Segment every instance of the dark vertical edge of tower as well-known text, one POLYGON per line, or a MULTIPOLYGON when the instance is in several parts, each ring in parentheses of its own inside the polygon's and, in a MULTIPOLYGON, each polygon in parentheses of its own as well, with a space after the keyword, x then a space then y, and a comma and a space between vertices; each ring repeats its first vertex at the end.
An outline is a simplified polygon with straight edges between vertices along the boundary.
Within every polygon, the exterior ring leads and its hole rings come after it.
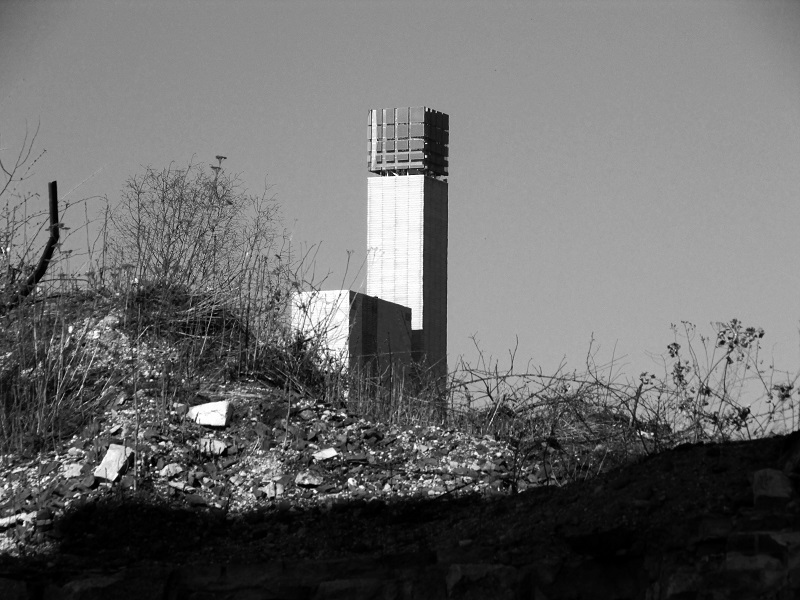
POLYGON ((425 336, 426 361, 438 378, 447 375, 447 313, 449 202, 448 185, 446 181, 426 177, 424 182, 425 190, 423 233, 424 244, 423 253, 423 276, 424 280, 423 295, 423 329, 425 336))

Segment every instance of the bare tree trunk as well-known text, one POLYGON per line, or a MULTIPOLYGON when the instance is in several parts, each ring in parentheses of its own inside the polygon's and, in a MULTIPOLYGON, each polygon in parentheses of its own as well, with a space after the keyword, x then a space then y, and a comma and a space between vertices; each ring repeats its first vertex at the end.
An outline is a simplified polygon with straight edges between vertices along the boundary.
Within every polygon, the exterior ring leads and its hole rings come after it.
POLYGON ((0 305, 0 314, 3 314, 15 308, 22 300, 30 294, 46 272, 59 239, 59 230, 57 184, 56 180, 49 183, 50 235, 41 257, 34 271, 29 275, 25 281, 21 283, 16 291, 5 305, 0 305))

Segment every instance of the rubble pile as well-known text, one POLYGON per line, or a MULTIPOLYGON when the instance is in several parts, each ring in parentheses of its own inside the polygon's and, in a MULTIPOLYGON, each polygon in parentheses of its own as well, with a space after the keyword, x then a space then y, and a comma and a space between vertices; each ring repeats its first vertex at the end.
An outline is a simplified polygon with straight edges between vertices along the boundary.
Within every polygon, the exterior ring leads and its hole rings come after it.
POLYGON ((166 402, 156 394, 141 389, 133 396, 120 392, 104 415, 60 450, 25 462, 8 458, 0 473, 0 530, 4 535, 3 550, 12 550, 15 543, 29 543, 39 514, 56 517, 73 504, 80 504, 121 491, 148 490, 161 499, 198 509, 209 508, 238 513, 281 503, 302 506, 375 498, 435 497, 476 493, 487 495, 507 494, 512 484, 521 490, 548 482, 541 463, 515 461, 513 449, 489 436, 479 438, 434 426, 405 429, 366 421, 343 410, 253 384, 204 389, 195 394, 196 405, 166 402))
MULTIPOLYGON (((11 600, 117 598, 268 598, 332 600, 336 598, 531 599, 570 598, 680 600, 695 598, 784 600, 800 594, 800 434, 727 444, 687 444, 604 473, 563 463, 555 440, 529 440, 523 449, 488 436, 478 437, 436 426, 402 427, 369 421, 312 398, 257 383, 220 384, 209 381, 187 393, 170 393, 169 346, 139 344, 135 349, 118 327, 118 317, 86 322, 74 335, 76 348, 85 342, 100 369, 115 363, 140 372, 139 385, 104 385, 94 422, 53 451, 31 458, 0 456, 0 598, 11 600)), ((608 448, 588 446, 575 460, 593 466, 608 448)))
MULTIPOLYGON (((420 499, 391 504, 381 500, 356 500, 325 510, 319 505, 300 511, 294 505, 266 519, 221 519, 221 534, 229 538, 229 548, 194 532, 207 524, 191 520, 197 509, 184 509, 185 527, 172 531, 161 521, 138 520, 134 527, 157 526, 162 536, 150 539, 149 556, 165 535, 188 538, 195 547, 192 561, 181 555, 131 559, 124 546, 132 542, 129 529, 116 543, 120 556, 115 564, 99 560, 108 547, 97 533, 108 523, 99 509, 86 518, 95 520, 93 565, 67 568, 54 561, 42 569, 0 570, 0 591, 5 599, 26 600, 43 597, 64 600, 159 598, 276 598, 298 600, 333 600, 339 598, 521 599, 676 600, 696 598, 784 600, 800 593, 800 504, 795 487, 800 451, 800 435, 725 446, 701 444, 670 451, 628 469, 562 488, 540 487, 519 495, 469 496, 444 501, 420 499), (201 552, 206 542, 212 547, 209 555, 201 552)), ((52 515, 35 514, 32 522, 46 530, 52 526, 52 515)), ((312 473, 300 480, 318 487, 325 476, 312 473)), ((111 518, 124 519, 136 506, 124 505, 111 518)), ((299 484, 292 489, 312 490, 299 484)))

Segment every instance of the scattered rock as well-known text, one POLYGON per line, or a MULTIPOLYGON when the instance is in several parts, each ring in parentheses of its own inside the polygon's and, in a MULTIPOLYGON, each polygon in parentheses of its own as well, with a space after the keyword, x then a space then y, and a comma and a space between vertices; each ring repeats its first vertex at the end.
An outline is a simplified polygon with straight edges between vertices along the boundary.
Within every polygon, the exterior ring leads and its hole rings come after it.
POLYGON ((67 479, 79 478, 82 474, 83 465, 77 463, 73 463, 65 466, 63 476, 67 479))
POLYGON ((116 481, 119 476, 124 473, 132 462, 134 457, 134 451, 130 447, 117 444, 110 444, 107 452, 101 463, 94 471, 94 477, 106 480, 111 482, 116 481))
POLYGON ((270 482, 265 486, 259 487, 258 490, 262 492, 266 498, 271 499, 275 499, 284 495, 284 485, 278 482, 270 482))
POLYGON ((97 486, 98 482, 98 478, 91 474, 90 474, 82 479, 79 485, 83 488, 87 490, 93 489, 97 486))
MULTIPOLYGON (((666 457, 652 456, 651 471, 643 484, 638 476, 599 476, 584 489, 589 504, 553 485, 550 496, 533 491, 509 497, 512 479, 520 491, 555 482, 553 461, 544 462, 546 457, 559 458, 552 445, 538 452, 533 462, 519 465, 504 443, 434 426, 404 429, 353 418, 342 409, 324 409, 312 402, 293 400, 291 418, 286 403, 274 402, 275 418, 265 418, 264 393, 253 395, 259 402, 230 414, 230 407, 221 410, 227 421, 225 435, 182 425, 174 412, 164 415, 163 403, 153 392, 140 396, 135 407, 121 408, 99 421, 99 427, 75 438, 66 454, 53 453, 0 471, 2 511, 0 542, 15 544, 47 531, 67 504, 90 503, 110 492, 92 473, 110 432, 144 432, 135 475, 125 475, 114 492, 141 480, 141 491, 151 491, 173 504, 200 508, 223 509, 235 524, 237 516, 258 507, 270 518, 284 515, 258 530, 245 528, 250 540, 265 540, 264 557, 287 556, 288 563, 308 554, 336 552, 324 539, 322 520, 307 522, 306 506, 337 520, 340 505, 348 506, 343 515, 356 515, 342 539, 349 535, 364 537, 363 546, 346 545, 341 551, 364 553, 395 545, 404 551, 449 536, 461 555, 472 552, 471 556, 436 563, 431 585, 403 580, 401 588, 390 581, 417 571, 411 568, 377 576, 367 566, 348 562, 346 575, 323 565, 341 583, 305 586, 308 597, 333 598, 341 590, 377 590, 391 597, 416 597, 422 590, 437 589, 429 597, 514 597, 555 598, 574 581, 595 582, 620 576, 616 565, 629 556, 641 559, 638 535, 671 510, 669 529, 681 529, 685 517, 707 500, 703 486, 719 484, 702 477, 727 472, 728 477, 768 465, 776 466, 777 453, 758 465, 728 460, 725 470, 714 467, 728 452, 704 453, 698 461, 682 460, 692 449, 666 457), (528 558, 515 555, 519 546, 551 543, 550 530, 536 523, 559 524, 569 530, 554 534, 575 565, 549 565, 546 577, 522 569, 528 558), (369 539, 379 522, 365 520, 371 513, 393 515, 396 499, 420 496, 441 500, 421 504, 384 540, 369 539), (472 524, 466 511, 446 525, 444 516, 458 503, 448 504, 463 493, 481 495, 480 515, 472 524), (553 496, 560 498, 541 511, 530 505, 553 496), (295 543, 305 537, 315 540, 303 555, 295 543), (679 496, 664 497, 676 484, 672 479, 683 481, 679 496), (496 547, 483 545, 493 533, 502 534, 496 547), (704 459, 717 461, 706 471, 700 471, 704 459), (526 514, 507 508, 518 500, 526 514), (431 507, 440 507, 436 517, 424 517, 431 507), (491 517, 504 506, 504 521, 491 517), (536 538, 528 543, 519 539, 527 533, 536 538), (621 531, 606 529, 612 519, 621 531), (567 587, 553 588, 557 579, 567 587), (676 464, 664 469, 667 458, 676 464), (567 522, 563 514, 574 509, 567 522)), ((687 598, 707 583, 702 572, 712 560, 754 576, 760 566, 775 570, 800 563, 800 536, 790 530, 797 512, 786 499, 793 499, 790 480, 756 471, 751 489, 736 476, 744 502, 728 502, 723 495, 716 520, 698 521, 699 534, 679 550, 690 566, 681 589, 687 598), (757 506, 777 506, 776 510, 752 510, 751 494, 757 506)), ((674 572, 666 564, 660 591, 647 590, 648 595, 613 594, 581 588, 582 597, 665 597, 674 572)), ((189 529, 188 545, 206 548, 208 532, 189 529)), ((91 547, 104 548, 101 534, 86 540, 91 547)), ((212 537, 209 556, 223 543, 212 537)), ((277 597, 307 597, 296 594, 271 591, 277 597)), ((240 397, 214 392, 213 399, 240 397)), ((315 569, 310 559, 304 568, 315 569)))
POLYGON ((39 509, 36 514, 35 521, 36 526, 38 531, 45 531, 49 530, 52 526, 53 520, 53 512, 50 508, 39 509))
POLYGON ((212 456, 220 456, 226 452, 227 444, 221 440, 208 437, 205 437, 200 439, 200 451, 204 454, 212 456))
POLYGON ((323 483, 323 477, 317 474, 310 471, 303 471, 298 473, 295 479, 295 484, 301 487, 315 487, 323 483))
POLYGON ((169 478, 177 475, 181 473, 184 469, 180 464, 176 463, 170 463, 162 468, 159 473, 161 477, 169 478))
POLYGON ((194 487, 190 486, 185 482, 181 481, 168 481, 168 486, 172 488, 183 492, 192 493, 196 491, 194 487))
POLYGON ((308 409, 303 409, 298 415, 301 419, 305 421, 309 421, 315 418, 316 414, 314 410, 308 409))
POLYGON ((226 427, 232 415, 233 409, 232 404, 226 400, 221 401, 211 402, 191 407, 187 413, 187 418, 201 425, 213 427, 226 427))
POLYGON ((327 448, 316 452, 312 455, 315 460, 319 461, 323 461, 335 457, 340 453, 336 449, 331 447, 332 448, 327 448))
POLYGON ((23 513, 11 515, 6 517, 0 518, 0 529, 11 527, 19 523, 31 523, 35 520, 36 512, 29 512, 27 513, 23 513))

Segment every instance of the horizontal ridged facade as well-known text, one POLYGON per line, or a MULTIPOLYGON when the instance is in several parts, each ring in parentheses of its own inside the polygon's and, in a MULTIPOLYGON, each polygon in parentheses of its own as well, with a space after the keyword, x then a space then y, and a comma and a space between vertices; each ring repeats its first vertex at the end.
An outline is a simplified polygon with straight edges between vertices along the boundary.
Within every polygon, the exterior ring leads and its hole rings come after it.
POLYGON ((406 175, 368 178, 368 233, 367 294, 411 308, 414 349, 419 358, 425 357, 429 364, 441 364, 446 366, 448 191, 446 182, 424 175, 406 175))
POLYGON ((412 329, 423 329, 423 248, 424 220, 424 175, 395 177, 376 177, 368 179, 368 226, 367 237, 368 257, 366 294, 375 296, 412 308, 412 329))

